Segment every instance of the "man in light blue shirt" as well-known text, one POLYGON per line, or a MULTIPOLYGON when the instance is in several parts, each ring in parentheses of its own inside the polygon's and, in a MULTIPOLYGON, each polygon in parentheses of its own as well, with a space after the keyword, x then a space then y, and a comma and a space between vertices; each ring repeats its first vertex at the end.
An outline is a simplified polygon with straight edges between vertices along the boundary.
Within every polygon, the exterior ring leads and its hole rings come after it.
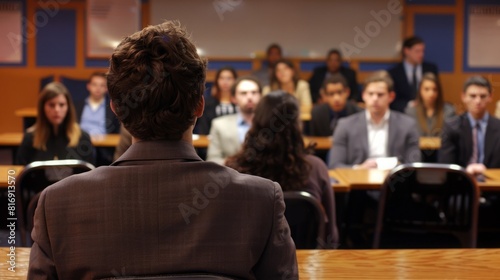
MULTIPOLYGON (((118 133, 120 128, 119 123, 115 115, 110 108, 109 99, 107 92, 107 85, 106 74, 101 72, 94 72, 90 77, 86 87, 90 95, 82 102, 75 102, 75 107, 81 128, 93 137, 101 135, 118 133)), ((111 163, 113 158, 113 149, 99 148, 96 150, 97 154, 96 165, 107 165, 111 163)))

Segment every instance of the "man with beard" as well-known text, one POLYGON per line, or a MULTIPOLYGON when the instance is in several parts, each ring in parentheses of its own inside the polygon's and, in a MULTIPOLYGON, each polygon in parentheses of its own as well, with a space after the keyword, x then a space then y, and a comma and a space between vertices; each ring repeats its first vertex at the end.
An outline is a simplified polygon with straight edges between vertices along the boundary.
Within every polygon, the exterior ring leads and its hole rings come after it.
POLYGON ((243 143, 246 133, 250 127, 254 113, 255 108, 261 97, 262 88, 258 80, 252 77, 240 77, 234 84, 231 90, 231 98, 233 103, 237 105, 237 114, 228 115, 215 118, 212 122, 209 138, 210 142, 207 153, 207 161, 213 161, 223 165, 226 158, 237 153, 243 143))

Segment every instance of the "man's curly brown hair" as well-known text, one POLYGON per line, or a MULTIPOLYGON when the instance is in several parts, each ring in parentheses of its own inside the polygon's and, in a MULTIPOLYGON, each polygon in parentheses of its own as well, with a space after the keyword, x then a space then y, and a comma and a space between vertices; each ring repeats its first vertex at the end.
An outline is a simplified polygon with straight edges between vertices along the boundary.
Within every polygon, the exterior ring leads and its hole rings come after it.
POLYGON ((195 112, 200 104, 205 88, 206 60, 200 58, 195 47, 191 42, 184 28, 177 21, 168 21, 161 24, 147 27, 125 38, 115 50, 111 58, 109 71, 107 76, 108 90, 118 118, 132 135, 141 140, 180 140, 183 134, 196 120, 195 112))

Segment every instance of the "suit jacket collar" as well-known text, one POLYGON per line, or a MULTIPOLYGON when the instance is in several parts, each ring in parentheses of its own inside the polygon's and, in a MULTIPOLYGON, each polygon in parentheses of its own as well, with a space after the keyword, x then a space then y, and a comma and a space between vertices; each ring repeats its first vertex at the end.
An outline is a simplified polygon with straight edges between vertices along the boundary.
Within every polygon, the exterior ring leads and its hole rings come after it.
POLYGON ((484 143, 484 156, 483 163, 487 166, 489 166, 491 161, 491 157, 495 156, 499 156, 498 155, 494 155, 495 151, 494 152, 495 145, 498 140, 498 133, 500 130, 500 128, 498 124, 498 120, 490 116, 488 119, 488 125, 487 125, 484 143))
POLYGON ((388 143, 387 141, 388 148, 387 153, 388 151, 388 156, 397 156, 397 154, 394 150, 395 146, 392 144, 395 143, 398 136, 397 134, 398 130, 396 129, 398 126, 398 117, 394 111, 390 111, 390 114, 388 124, 388 143))
POLYGON ((135 164, 132 162, 159 161, 163 160, 186 161, 203 161, 197 154, 192 144, 189 143, 183 140, 176 141, 160 140, 154 141, 140 141, 131 145, 125 153, 110 165, 126 165, 135 164))
POLYGON ((362 112, 357 113, 358 119, 357 123, 359 124, 359 130, 361 134, 360 137, 361 142, 363 149, 365 159, 366 158, 368 158, 369 152, 368 130, 366 114, 363 110, 362 112))

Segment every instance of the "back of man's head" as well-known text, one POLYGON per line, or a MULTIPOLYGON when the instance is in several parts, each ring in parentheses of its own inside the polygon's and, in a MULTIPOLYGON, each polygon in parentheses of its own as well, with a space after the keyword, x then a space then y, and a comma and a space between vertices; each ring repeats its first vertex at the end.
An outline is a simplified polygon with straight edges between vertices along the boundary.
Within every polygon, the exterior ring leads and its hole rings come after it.
POLYGON ((161 24, 148 27, 125 38, 115 50, 111 58, 108 76, 108 89, 117 117, 134 137, 141 140, 179 140, 187 129, 194 124, 196 118, 195 113, 199 107, 203 96, 206 71, 206 61, 200 58, 195 47, 190 41, 186 32, 178 22, 167 21, 161 24))

